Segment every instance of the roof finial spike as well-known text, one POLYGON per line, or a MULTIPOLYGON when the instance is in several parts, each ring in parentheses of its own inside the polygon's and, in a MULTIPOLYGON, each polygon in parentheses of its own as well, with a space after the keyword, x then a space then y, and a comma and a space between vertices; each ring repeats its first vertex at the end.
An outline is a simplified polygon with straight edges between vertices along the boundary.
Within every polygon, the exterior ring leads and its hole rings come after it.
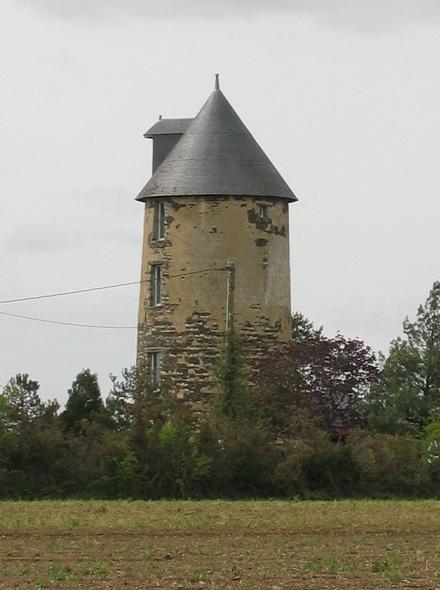
POLYGON ((219 80, 219 75, 217 72, 215 75, 215 90, 219 90, 220 89, 219 80))

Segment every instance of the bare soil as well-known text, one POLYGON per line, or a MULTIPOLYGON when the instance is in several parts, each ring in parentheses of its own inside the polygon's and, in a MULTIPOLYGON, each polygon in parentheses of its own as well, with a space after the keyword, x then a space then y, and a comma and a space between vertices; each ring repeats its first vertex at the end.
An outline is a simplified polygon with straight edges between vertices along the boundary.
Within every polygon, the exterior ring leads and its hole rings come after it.
POLYGON ((57 588, 68 589, 193 589, 197 588, 282 590, 293 589, 374 589, 397 588, 440 589, 440 503, 434 502, 236 502, 133 502, 64 502, 0 503, 0 590, 57 588))

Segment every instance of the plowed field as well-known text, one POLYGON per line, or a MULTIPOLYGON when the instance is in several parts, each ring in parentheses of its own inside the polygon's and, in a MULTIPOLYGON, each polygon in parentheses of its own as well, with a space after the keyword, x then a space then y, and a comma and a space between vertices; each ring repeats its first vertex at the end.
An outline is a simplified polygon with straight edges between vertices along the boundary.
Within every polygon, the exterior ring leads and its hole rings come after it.
POLYGON ((440 589, 440 502, 430 501, 400 502, 396 501, 284 502, 89 502, 0 502, 0 590, 57 588, 62 589, 194 589, 198 588, 271 590, 340 589, 360 590, 394 588, 440 589))

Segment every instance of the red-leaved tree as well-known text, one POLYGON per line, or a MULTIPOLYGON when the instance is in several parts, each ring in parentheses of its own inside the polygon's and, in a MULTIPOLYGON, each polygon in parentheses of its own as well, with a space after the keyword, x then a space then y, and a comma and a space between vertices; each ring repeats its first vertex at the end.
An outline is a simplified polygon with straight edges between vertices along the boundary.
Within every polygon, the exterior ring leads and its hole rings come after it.
POLYGON ((361 341, 356 339, 347 339, 340 335, 329 339, 317 332, 299 342, 293 342, 272 350, 253 376, 255 394, 254 401, 260 414, 268 418, 282 430, 289 427, 293 413, 302 411, 306 413, 323 428, 334 434, 340 435, 362 422, 362 401, 369 387, 379 377, 374 352, 361 341))

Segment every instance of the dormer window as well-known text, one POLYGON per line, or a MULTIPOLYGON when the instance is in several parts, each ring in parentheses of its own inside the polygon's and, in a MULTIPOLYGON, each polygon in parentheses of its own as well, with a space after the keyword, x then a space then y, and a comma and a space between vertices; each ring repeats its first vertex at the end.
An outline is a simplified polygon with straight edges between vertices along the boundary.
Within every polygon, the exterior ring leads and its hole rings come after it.
POLYGON ((161 240, 165 238, 165 201, 160 201, 155 203, 154 207, 153 222, 153 241, 161 240))

